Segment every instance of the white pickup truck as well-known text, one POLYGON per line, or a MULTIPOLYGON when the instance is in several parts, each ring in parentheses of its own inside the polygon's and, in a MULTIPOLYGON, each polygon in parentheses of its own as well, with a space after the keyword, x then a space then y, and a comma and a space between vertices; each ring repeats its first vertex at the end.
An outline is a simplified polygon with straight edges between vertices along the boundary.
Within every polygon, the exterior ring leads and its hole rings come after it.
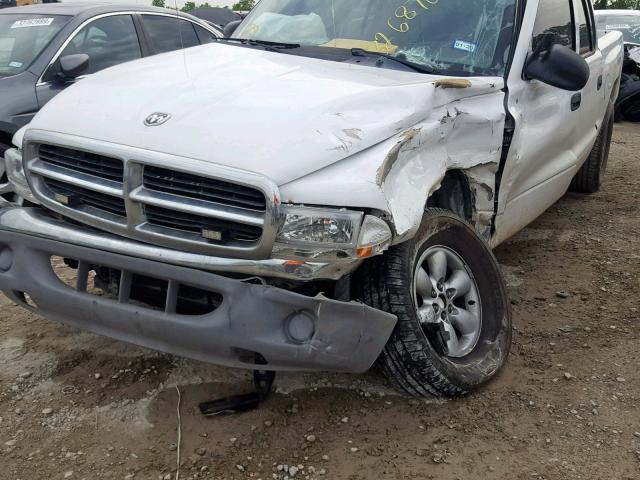
POLYGON ((596 192, 605 172, 612 129, 612 103, 617 94, 623 56, 622 36, 614 31, 597 40, 591 4, 583 0, 262 0, 226 40, 118 66, 80 81, 51 101, 13 141, 18 146, 5 155, 10 180, 26 204, 0 209, 0 289, 13 300, 49 318, 101 334, 183 356, 247 369, 364 372, 377 361, 386 375, 409 394, 456 396, 472 391, 494 376, 507 359, 511 341, 510 305, 501 273, 491 249, 530 223, 568 191, 596 192), (71 286, 52 267, 52 257, 62 257, 78 274, 71 286))

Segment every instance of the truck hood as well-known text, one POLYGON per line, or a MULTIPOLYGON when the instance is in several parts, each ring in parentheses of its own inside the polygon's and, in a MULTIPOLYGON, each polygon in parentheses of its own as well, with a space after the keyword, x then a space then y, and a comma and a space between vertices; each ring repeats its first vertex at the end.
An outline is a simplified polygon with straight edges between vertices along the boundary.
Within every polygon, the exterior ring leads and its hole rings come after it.
POLYGON ((210 44, 203 46, 157 56, 115 67, 80 81, 47 104, 31 123, 30 128, 58 132, 211 162, 263 174, 281 185, 326 167, 391 137, 425 119, 438 102, 448 102, 479 93, 473 88, 448 89, 444 98, 434 95, 438 78, 422 74, 329 61, 222 44, 210 44), (169 120, 158 126, 145 126, 145 119, 155 113, 170 114, 169 120))

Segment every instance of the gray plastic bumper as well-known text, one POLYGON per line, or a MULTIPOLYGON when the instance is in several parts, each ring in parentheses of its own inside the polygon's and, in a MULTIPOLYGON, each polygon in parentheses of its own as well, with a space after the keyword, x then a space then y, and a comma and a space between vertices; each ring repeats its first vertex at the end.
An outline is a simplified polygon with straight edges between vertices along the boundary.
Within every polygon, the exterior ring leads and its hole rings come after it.
POLYGON ((354 302, 348 303, 331 300, 321 296, 312 298, 274 287, 252 284, 203 271, 115 253, 83 247, 59 241, 0 229, 0 289, 12 299, 50 319, 113 338, 181 356, 234 367, 253 368, 251 353, 260 354, 269 363, 259 368, 273 370, 319 370, 349 372, 364 372, 371 366, 382 350, 396 323, 394 316, 354 302), (220 294, 223 299, 221 305, 210 314, 195 316, 180 315, 169 310, 159 311, 123 300, 96 296, 82 290, 69 287, 58 278, 51 266, 51 255, 79 260, 85 264, 98 264, 134 274, 140 274, 168 281, 170 286, 179 284, 199 288, 220 294), (295 341, 291 331, 291 318, 303 311, 308 340, 295 341), (30 307, 24 302, 25 293, 37 307, 30 307))

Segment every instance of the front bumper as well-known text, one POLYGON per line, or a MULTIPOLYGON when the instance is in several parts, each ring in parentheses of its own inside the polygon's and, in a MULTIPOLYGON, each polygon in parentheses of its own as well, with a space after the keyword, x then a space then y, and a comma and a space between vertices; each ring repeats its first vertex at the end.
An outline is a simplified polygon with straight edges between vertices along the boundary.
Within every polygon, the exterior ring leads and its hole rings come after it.
MULTIPOLYGON (((200 270, 166 263, 162 255, 149 259, 151 247, 140 245, 134 256, 109 251, 104 247, 117 245, 116 239, 102 234, 93 234, 94 240, 101 236, 104 240, 91 247, 74 244, 74 239, 50 238, 9 227, 19 219, 36 218, 35 213, 26 209, 6 209, 0 211, 0 289, 14 301, 50 319, 113 338, 185 357, 234 367, 255 368, 255 358, 265 358, 267 363, 259 368, 271 370, 315 370, 349 372, 364 372, 371 366, 382 350, 396 323, 396 317, 358 303, 333 301, 322 296, 311 298, 278 288, 236 280, 200 270), (79 260, 81 265, 100 265, 122 271, 124 275, 139 274, 167 281, 169 293, 182 285, 214 292, 222 296, 222 302, 212 313, 194 316, 177 314, 169 299, 163 312, 130 301, 121 293, 117 300, 91 294, 83 287, 72 288, 60 280, 51 266, 52 255, 79 260), (291 335, 291 319, 302 312, 313 325, 306 340, 291 335)), ((57 234, 64 237, 64 229, 57 234)))

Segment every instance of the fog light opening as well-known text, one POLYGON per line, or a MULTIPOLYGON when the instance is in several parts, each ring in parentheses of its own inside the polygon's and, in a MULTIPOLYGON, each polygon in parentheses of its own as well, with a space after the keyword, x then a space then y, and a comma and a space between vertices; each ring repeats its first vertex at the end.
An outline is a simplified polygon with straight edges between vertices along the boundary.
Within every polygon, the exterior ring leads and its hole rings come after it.
POLYGON ((291 341, 298 344, 304 344, 309 342, 314 336, 316 328, 316 318, 313 313, 306 311, 300 311, 292 314, 285 320, 285 332, 291 341))
POLYGON ((4 273, 8 271, 12 267, 13 263, 13 251, 7 246, 0 245, 0 272, 4 273))

